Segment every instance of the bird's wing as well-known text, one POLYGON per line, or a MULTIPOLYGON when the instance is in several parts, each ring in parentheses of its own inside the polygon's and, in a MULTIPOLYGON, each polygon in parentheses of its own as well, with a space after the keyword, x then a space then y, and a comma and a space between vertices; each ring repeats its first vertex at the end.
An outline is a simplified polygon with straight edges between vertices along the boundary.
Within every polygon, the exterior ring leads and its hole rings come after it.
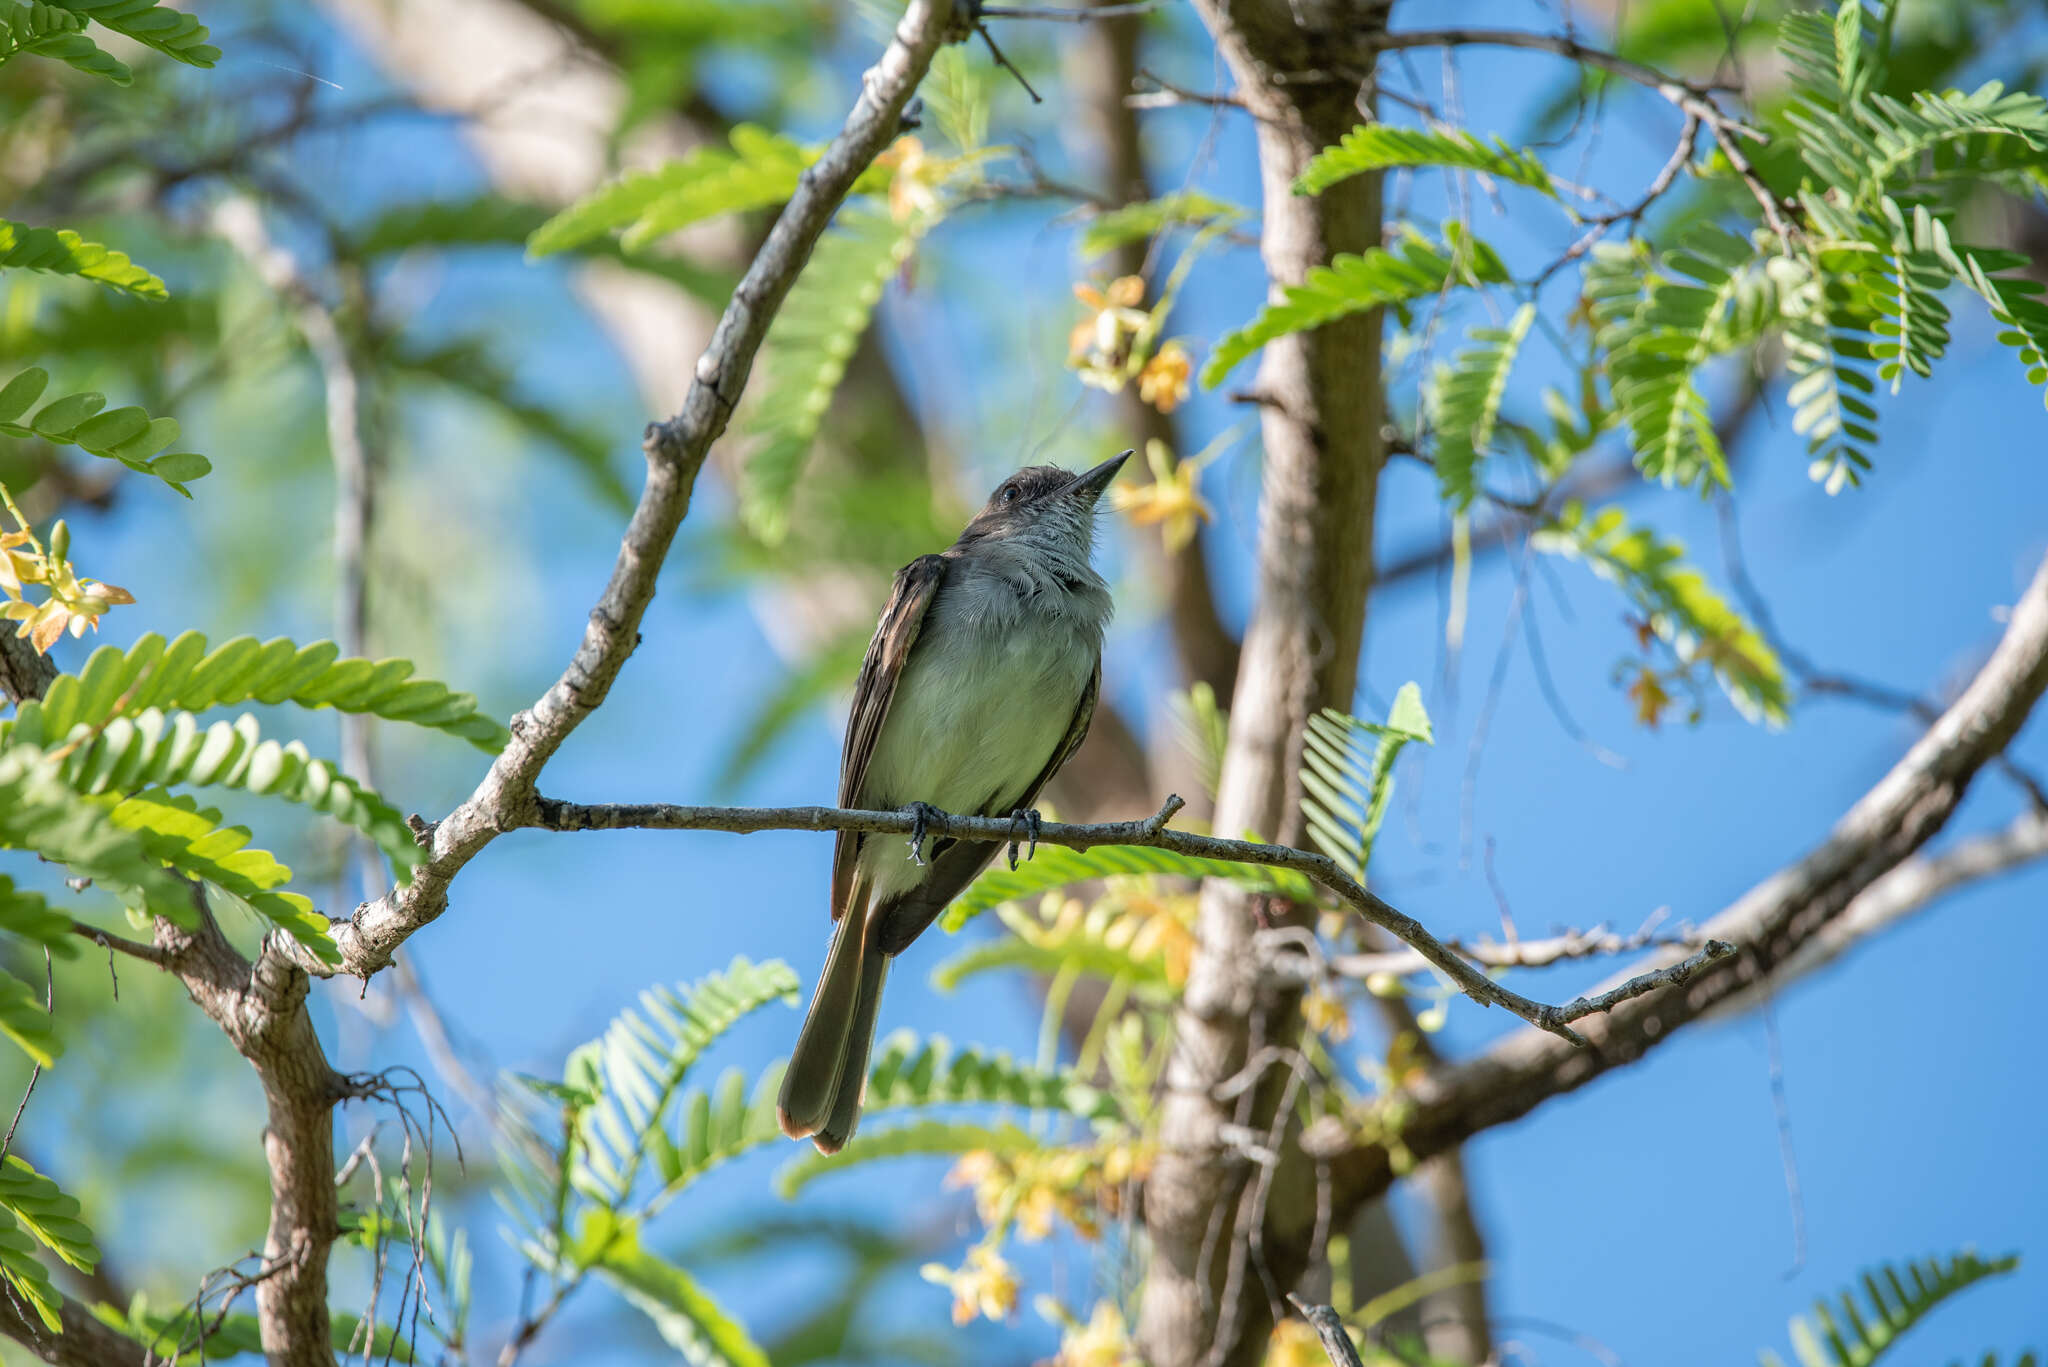
MULTIPOLYGON (((878 946, 887 954, 901 953, 982 870, 1002 846, 996 843, 946 840, 935 843, 929 868, 916 886, 876 912, 882 920, 873 929, 878 946)), ((997 794, 979 815, 1006 816, 1019 809, 1029 807, 1049 780, 1078 749, 1088 731, 1099 694, 1100 662, 1098 658, 1067 730, 1045 767, 1020 794, 997 794)))
MULTIPOLYGON (((844 743, 838 801, 843 808, 854 805, 908 656, 920 633, 927 610, 944 578, 945 557, 935 554, 918 557, 899 572, 861 666, 844 743)), ((840 832, 836 842, 832 884, 832 914, 835 921, 844 913, 852 888, 860 843, 859 833, 840 832)))

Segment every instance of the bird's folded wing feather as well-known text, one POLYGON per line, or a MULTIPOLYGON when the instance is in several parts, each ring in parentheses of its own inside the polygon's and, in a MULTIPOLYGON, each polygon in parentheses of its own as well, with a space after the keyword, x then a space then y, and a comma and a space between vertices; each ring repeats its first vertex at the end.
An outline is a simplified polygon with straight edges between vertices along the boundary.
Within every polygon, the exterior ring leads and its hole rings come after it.
MULTIPOLYGON (((855 807, 873 753, 909 653, 918 639, 927 611, 945 575, 946 557, 935 554, 919 557, 899 571, 859 673, 844 744, 838 802, 843 807, 855 807)), ((861 841, 859 833, 841 831, 836 842, 832 886, 832 914, 835 921, 843 914, 851 888, 861 841)))

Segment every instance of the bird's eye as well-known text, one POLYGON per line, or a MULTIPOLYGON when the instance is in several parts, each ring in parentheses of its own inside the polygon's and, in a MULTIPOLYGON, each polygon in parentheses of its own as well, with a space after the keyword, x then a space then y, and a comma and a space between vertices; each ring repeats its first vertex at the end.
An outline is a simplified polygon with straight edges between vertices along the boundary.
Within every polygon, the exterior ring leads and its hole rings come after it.
POLYGON ((1005 504, 1014 503, 1020 494, 1017 486, 1013 484, 1006 484, 1000 489, 999 494, 1000 501, 1005 504))

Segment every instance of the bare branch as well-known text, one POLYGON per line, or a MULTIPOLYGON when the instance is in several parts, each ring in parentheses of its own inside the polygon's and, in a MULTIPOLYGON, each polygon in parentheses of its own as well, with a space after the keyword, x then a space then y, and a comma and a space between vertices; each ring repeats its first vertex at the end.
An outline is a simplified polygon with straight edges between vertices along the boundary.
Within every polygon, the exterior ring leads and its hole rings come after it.
MULTIPOLYGON (((2002 829, 1969 838, 1937 854, 1916 856, 1899 864, 1859 894, 1841 915, 1820 930, 1771 972, 1771 986, 1774 991, 1831 963, 1860 944, 1926 908, 1960 888, 2048 857, 2048 811, 2028 810, 2002 829)), ((1758 994, 1745 994, 1721 1008, 1731 1012, 1756 1006, 1758 994)))
MULTIPOLYGON (((1901 891, 1950 884, 2011 863, 2047 836, 2028 827, 2011 832, 2008 847, 1973 847, 1969 857, 1948 867, 1907 862, 1950 819, 1978 772, 2008 745, 2048 687, 2048 559, 2011 610, 2001 642, 1962 694, 1893 768, 1843 815, 1828 838, 1803 858, 1769 876, 1701 928, 1739 951, 1693 967, 1683 988, 1620 1001, 1586 1026, 1592 1049, 1571 1050, 1540 1031, 1522 1030, 1471 1061, 1433 1073, 1401 1098, 1400 1145, 1418 1159, 1445 1150, 1478 1132, 1519 1118, 1547 1100, 1641 1057, 1685 1025, 1749 991, 1837 924, 1892 871, 1919 868, 1901 891)), ((1341 1209, 1376 1196, 1394 1180, 1390 1152, 1378 1143, 1365 1143, 1332 1160, 1341 1209)), ((1877 918, 1888 904, 1910 906, 1912 897, 1880 897, 1863 905, 1877 918)), ((1654 958, 1649 973, 1664 967, 1654 958)))
MULTIPOLYGON (((1224 839, 1171 829, 1165 824, 1183 803, 1173 795, 1155 816, 1141 820, 1090 824, 1043 823, 1038 842, 1082 850, 1104 845, 1128 845, 1159 848, 1194 857, 1291 870, 1313 879, 1371 922, 1387 930, 1448 976, 1474 1001, 1501 1006, 1522 1019, 1575 1042, 1577 1038, 1559 1009, 1524 998, 1490 979, 1428 932, 1421 924, 1357 883, 1325 854, 1288 846, 1224 839)), ((521 824, 559 831, 627 829, 706 830, 746 833, 774 830, 849 831, 910 835, 918 821, 910 811, 866 811, 826 807, 748 808, 703 807, 656 804, 579 805, 536 797, 522 815, 521 824)), ((923 828, 927 834, 1001 844, 1013 833, 1010 819, 940 813, 927 814, 923 828)))
POLYGON ((147 1353, 144 1346, 104 1323, 82 1304, 58 1292, 61 1333, 52 1333, 22 1296, 10 1286, 0 1284, 0 1335, 16 1342, 53 1367, 143 1367, 163 1360, 147 1353))
POLYGON ((1314 1329, 1333 1367, 1363 1367, 1362 1361, 1341 1317, 1330 1306, 1311 1304, 1291 1293, 1287 1297, 1288 1302, 1314 1329))
POLYGON ((772 319, 829 220, 857 178, 898 133, 903 109, 942 43, 960 37, 948 0, 913 0, 880 60, 864 74, 861 94, 841 131, 818 161, 810 166, 736 290, 695 370, 682 409, 674 418, 649 427, 644 444, 648 478, 625 535, 611 577, 589 618, 581 644, 559 679, 533 706, 513 718, 511 741, 469 798, 435 826, 430 857, 409 883, 363 905, 335 930, 344 972, 364 978, 384 967, 402 941, 446 910, 449 884, 458 872, 501 832, 529 822, 538 774, 567 737, 602 701, 633 648, 667 551, 690 504, 695 479, 713 442, 725 431, 772 319))

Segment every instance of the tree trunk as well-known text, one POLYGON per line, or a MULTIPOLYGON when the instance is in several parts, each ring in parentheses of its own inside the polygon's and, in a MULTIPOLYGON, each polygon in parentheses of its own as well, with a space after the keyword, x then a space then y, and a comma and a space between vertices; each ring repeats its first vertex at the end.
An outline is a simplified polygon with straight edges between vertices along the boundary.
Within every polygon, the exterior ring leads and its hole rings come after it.
MULTIPOLYGON (((1254 1363, 1263 1352, 1275 1305, 1308 1265, 1317 1214, 1316 1174, 1289 1132, 1287 1102, 1298 1079, 1299 994, 1259 983, 1252 964, 1256 919, 1301 914, 1228 884, 1211 883, 1203 892, 1195 957, 1167 1073, 1159 1161, 1147 1185, 1146 1215, 1152 1255, 1139 1320, 1140 1349, 1153 1367, 1254 1363)), ((1371 572, 1374 507, 1382 458, 1381 316, 1375 311, 1268 344, 1257 378, 1265 453, 1255 605, 1243 645, 1215 829, 1292 842, 1301 835, 1298 773, 1306 719, 1322 706, 1351 706, 1371 572)), ((1320 54, 1385 18, 1383 6, 1258 3, 1253 0, 1196 0, 1257 126, 1264 205, 1262 255, 1275 292, 1341 252, 1358 253, 1380 244, 1379 182, 1362 175, 1314 197, 1293 195, 1291 184, 1311 157, 1357 124, 1363 77, 1320 70, 1320 54)))

